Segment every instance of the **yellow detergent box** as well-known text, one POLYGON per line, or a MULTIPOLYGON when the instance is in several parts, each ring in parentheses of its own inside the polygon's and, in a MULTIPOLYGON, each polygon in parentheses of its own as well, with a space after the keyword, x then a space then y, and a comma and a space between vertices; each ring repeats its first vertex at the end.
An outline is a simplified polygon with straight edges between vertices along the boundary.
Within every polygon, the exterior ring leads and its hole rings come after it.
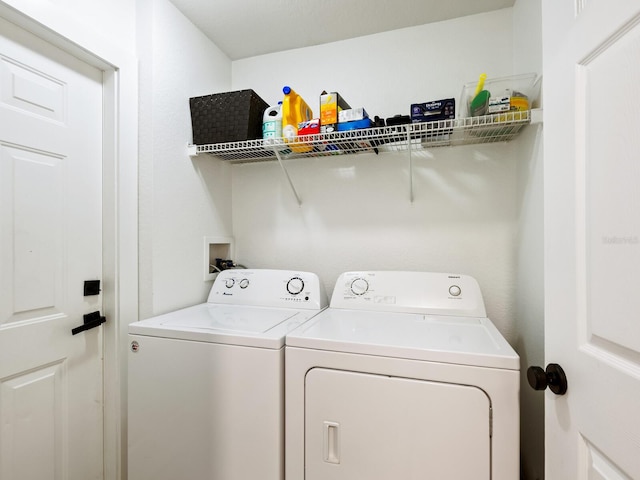
POLYGON ((339 111, 350 109, 349 104, 336 92, 323 92, 320 96, 320 117, 321 133, 329 133, 337 130, 337 125, 339 122, 339 111))

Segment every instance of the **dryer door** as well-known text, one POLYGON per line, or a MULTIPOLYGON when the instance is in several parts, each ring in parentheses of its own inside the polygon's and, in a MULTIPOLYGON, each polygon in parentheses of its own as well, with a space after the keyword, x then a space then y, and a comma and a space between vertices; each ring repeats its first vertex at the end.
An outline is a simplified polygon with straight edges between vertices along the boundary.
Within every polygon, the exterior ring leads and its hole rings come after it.
POLYGON ((407 480, 430 478, 456 480, 490 480, 491 416, 490 400, 484 392, 477 387, 319 368, 308 371, 305 383, 305 480, 385 480, 396 478, 407 480))

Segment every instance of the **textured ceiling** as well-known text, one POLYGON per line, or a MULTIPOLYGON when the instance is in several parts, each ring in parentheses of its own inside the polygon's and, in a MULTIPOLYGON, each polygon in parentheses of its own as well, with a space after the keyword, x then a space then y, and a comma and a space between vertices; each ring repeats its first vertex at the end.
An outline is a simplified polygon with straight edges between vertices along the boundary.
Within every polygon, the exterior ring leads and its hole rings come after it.
POLYGON ((513 6, 515 0, 171 0, 174 5, 215 43, 232 60, 331 42, 485 12, 513 6))

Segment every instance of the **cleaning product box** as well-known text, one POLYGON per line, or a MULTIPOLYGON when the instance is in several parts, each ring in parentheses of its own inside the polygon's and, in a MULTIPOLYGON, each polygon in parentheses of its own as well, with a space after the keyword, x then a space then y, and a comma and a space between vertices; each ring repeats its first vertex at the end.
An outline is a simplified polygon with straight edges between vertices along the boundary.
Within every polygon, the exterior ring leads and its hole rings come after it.
POLYGON ((369 118, 369 116, 364 108, 355 108, 347 109, 339 111, 338 116, 338 122, 341 123, 346 122, 357 121, 369 118))
POLYGON ((510 111, 510 103, 511 98, 508 94, 504 96, 494 97, 490 97, 489 100, 487 113, 489 114, 510 111))
POLYGON ((455 99, 451 98, 422 103, 411 104, 411 121, 414 123, 418 123, 435 121, 451 119, 455 119, 455 99))
POLYGON ((369 128, 371 127, 371 121, 368 117, 363 119, 338 123, 337 127, 337 131, 343 131, 360 129, 369 128))
POLYGON ((323 92, 320 96, 320 117, 321 133, 329 133, 337 130, 337 125, 339 122, 339 111, 350 109, 349 104, 336 92, 323 92))
POLYGON ((308 121, 298 123, 298 136, 311 135, 320 133, 320 123, 319 118, 315 118, 308 121))

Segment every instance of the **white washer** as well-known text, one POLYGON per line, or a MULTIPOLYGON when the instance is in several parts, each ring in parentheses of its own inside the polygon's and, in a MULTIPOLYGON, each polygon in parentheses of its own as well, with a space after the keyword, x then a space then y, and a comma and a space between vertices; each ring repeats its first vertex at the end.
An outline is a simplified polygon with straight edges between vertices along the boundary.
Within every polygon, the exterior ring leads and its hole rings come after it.
POLYGON ((134 323, 129 326, 128 480, 222 479, 227 480, 282 480, 284 468, 284 338, 287 333, 319 313, 327 304, 325 292, 317 276, 307 272, 245 269, 223 271, 216 278, 206 303, 134 323))
POLYGON ((337 280, 329 308, 288 335, 286 341, 286 479, 291 480, 386 480, 390 479, 513 480, 519 477, 519 357, 487 317, 478 282, 468 276, 418 272, 346 272, 337 280))

